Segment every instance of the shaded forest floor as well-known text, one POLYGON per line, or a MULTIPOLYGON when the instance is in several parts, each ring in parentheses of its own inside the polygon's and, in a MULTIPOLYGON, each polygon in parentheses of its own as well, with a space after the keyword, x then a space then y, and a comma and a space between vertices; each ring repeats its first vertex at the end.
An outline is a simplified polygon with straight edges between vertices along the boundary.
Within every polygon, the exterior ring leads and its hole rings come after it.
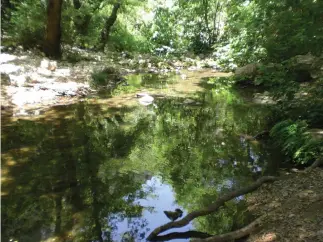
POLYGON ((306 173, 298 171, 292 173, 284 172, 286 174, 281 174, 281 179, 271 184, 266 184, 250 195, 248 199, 249 210, 257 216, 267 215, 263 226, 249 237, 248 242, 267 242, 271 241, 294 242, 319 242, 323 241, 323 171, 320 167, 306 173))

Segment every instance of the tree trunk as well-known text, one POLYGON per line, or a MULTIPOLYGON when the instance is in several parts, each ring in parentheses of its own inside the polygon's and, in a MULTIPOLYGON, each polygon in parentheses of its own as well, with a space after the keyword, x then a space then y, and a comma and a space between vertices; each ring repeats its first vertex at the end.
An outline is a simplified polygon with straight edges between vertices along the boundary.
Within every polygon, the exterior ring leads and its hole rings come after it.
POLYGON ((61 56, 61 24, 60 26, 61 18, 61 14, 62 4, 63 0, 49 0, 48 2, 47 17, 47 25, 45 41, 44 46, 44 52, 46 56, 56 58, 60 58, 61 56))
POLYGON ((107 41, 108 41, 111 29, 111 28, 115 22, 117 18, 117 13, 122 3, 118 2, 114 4, 113 9, 110 16, 107 18, 105 23, 104 27, 101 32, 101 37, 100 44, 98 48, 100 50, 104 50, 107 41))
POLYGON ((209 26, 209 21, 208 17, 209 9, 209 4, 208 0, 203 0, 202 2, 203 6, 204 18, 205 25, 208 37, 208 45, 210 46, 211 35, 210 32, 211 32, 209 26))

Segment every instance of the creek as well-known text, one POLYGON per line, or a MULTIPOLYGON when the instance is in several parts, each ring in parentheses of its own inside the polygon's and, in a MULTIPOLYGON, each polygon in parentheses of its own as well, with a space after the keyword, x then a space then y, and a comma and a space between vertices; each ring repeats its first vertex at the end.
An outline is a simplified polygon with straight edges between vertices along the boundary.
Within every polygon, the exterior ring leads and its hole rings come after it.
MULTIPOLYGON (((104 91, 77 103, 42 109, 33 116, 3 118, 2 127, 2 241, 144 241, 151 231, 157 227, 170 221, 162 211, 179 208, 184 211, 184 216, 189 212, 206 206, 231 189, 249 184, 262 175, 275 175, 280 164, 281 158, 272 145, 249 138, 266 129, 271 112, 266 105, 256 104, 250 101, 251 92, 241 93, 225 84, 225 73, 214 73, 196 72, 182 77, 171 75, 155 75, 149 74, 128 76, 127 83, 110 92, 104 91), (134 95, 139 92, 145 92, 154 97, 153 105, 141 106, 134 95)), ((192 229, 213 234, 227 232, 244 226, 252 217, 247 211, 243 196, 228 203, 216 214, 198 218, 188 226, 168 232, 183 232, 192 229)), ((183 238, 173 241, 188 241, 183 238)))

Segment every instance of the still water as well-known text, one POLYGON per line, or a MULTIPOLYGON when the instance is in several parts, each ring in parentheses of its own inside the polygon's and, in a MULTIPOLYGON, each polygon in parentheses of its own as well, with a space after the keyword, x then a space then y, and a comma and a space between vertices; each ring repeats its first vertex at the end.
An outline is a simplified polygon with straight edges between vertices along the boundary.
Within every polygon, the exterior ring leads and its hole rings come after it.
MULTIPOLYGON (((200 78, 204 75, 195 74, 195 77, 180 78, 172 76, 145 75, 129 76, 127 85, 121 86, 112 92, 100 94, 76 104, 54 107, 34 117, 18 117, 2 120, 2 235, 2 241, 145 241, 150 232, 157 227, 170 221, 162 211, 179 208, 184 211, 183 217, 189 212, 207 206, 223 193, 250 183, 263 174, 274 174, 279 162, 276 152, 264 143, 253 141, 250 137, 264 130, 270 116, 268 107, 254 104, 246 100, 227 84, 227 78, 200 78), (139 105, 133 93, 147 91, 155 97, 154 104, 146 106, 139 105)), ((253 217, 247 213, 244 197, 240 197, 228 203, 215 214, 198 218, 186 227, 171 230, 166 232, 182 232, 193 230, 214 234, 228 232, 243 226, 253 217)), ((187 241, 187 239, 176 239, 175 241, 187 241)))

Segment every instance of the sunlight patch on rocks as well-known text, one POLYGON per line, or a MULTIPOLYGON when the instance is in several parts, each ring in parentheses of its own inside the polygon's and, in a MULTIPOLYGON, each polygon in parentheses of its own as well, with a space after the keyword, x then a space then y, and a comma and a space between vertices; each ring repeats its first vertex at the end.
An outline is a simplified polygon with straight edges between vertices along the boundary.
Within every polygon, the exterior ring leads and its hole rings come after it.
POLYGON ((12 61, 18 58, 17 57, 17 56, 9 54, 3 53, 1 53, 0 56, 0 63, 6 63, 10 61, 12 61))
POLYGON ((0 67, 0 72, 6 74, 18 73, 19 72, 24 70, 24 68, 13 64, 1 64, 0 67))

